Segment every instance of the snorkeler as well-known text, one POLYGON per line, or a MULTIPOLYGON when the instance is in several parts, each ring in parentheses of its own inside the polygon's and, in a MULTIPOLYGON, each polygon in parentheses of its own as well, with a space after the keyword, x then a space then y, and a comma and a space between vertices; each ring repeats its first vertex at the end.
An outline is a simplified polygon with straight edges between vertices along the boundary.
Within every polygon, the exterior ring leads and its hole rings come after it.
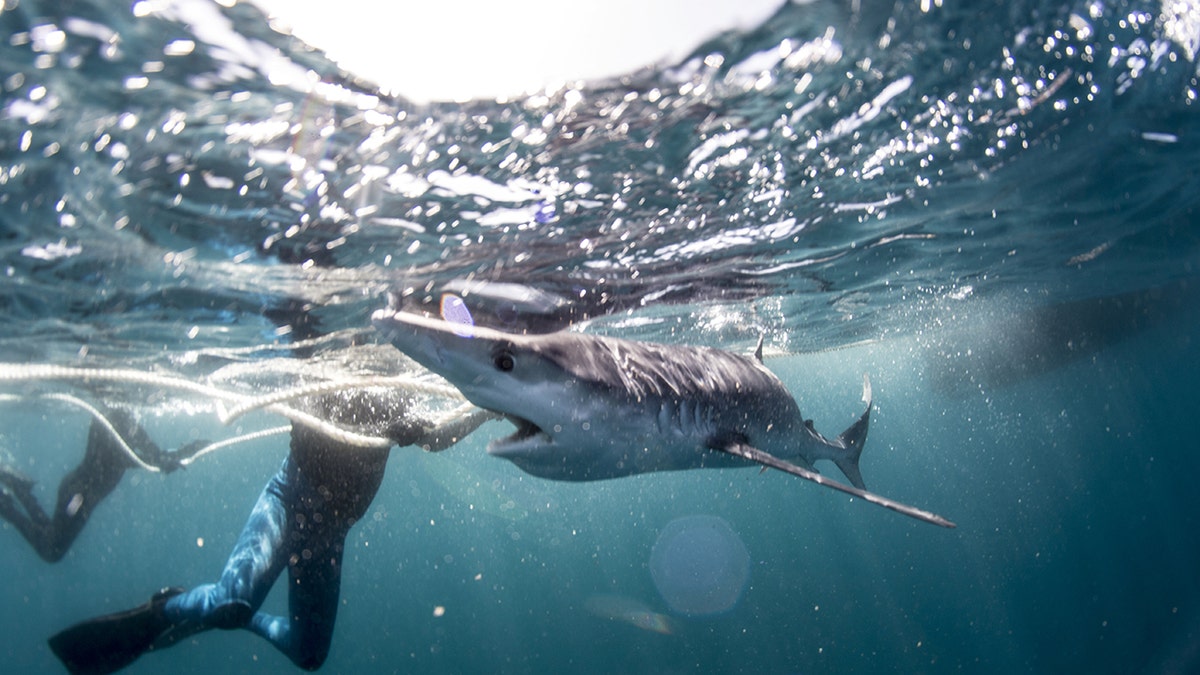
POLYGON ((61 560, 84 527, 95 508, 115 489, 127 469, 137 468, 139 464, 166 473, 175 471, 208 441, 195 441, 173 452, 166 452, 159 448, 128 411, 109 408, 101 414, 108 424, 97 417, 90 425, 85 453, 79 465, 64 477, 59 484, 56 505, 52 516, 47 515, 32 492, 34 482, 11 467, 0 465, 0 517, 12 524, 43 560, 53 563, 61 560), (136 455, 136 460, 128 454, 130 450, 136 455))
MULTIPOLYGON (((351 528, 366 512, 381 484, 391 446, 366 448, 336 440, 298 423, 292 423, 290 451, 278 473, 270 479, 254 507, 218 581, 185 591, 176 588, 159 590, 145 606, 85 621, 59 633, 48 640, 51 648, 73 674, 109 673, 128 665, 145 652, 164 648, 199 632, 211 629, 247 629, 267 640, 301 668, 313 671, 322 665, 330 647, 339 598, 344 541, 351 528), (289 574, 289 611, 285 618, 258 611, 274 582, 286 567, 289 574)), ((392 441, 397 446, 414 445, 432 451, 446 449, 494 415, 480 410, 437 425, 413 414, 411 394, 394 390, 357 390, 317 397, 312 412, 323 419, 392 441)))

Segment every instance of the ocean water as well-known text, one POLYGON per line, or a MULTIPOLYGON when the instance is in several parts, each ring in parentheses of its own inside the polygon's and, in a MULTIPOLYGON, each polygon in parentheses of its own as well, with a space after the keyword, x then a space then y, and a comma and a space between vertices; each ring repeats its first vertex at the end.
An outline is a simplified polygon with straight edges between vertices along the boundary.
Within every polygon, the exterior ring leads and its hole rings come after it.
MULTIPOLYGON (((0 362, 148 371, 265 393, 306 381, 314 368, 360 373, 397 368, 368 325, 389 292, 418 307, 467 280, 523 285, 559 299, 553 311, 480 305, 491 321, 750 351, 762 335, 771 366, 822 432, 836 434, 860 414, 859 382, 869 372, 876 404, 861 468, 871 490, 948 516, 957 529, 934 528, 790 477, 748 469, 646 475, 595 484, 537 480, 485 452, 487 439, 509 432, 497 421, 440 455, 397 449, 369 516, 350 533, 335 642, 323 672, 1191 673, 1200 668, 1199 444, 1193 437, 1200 363, 1193 338, 1200 326, 1200 119, 1197 114, 1200 7, 1192 2, 877 2, 788 4, 756 29, 717 35, 679 62, 503 101, 421 105, 377 92, 299 41, 276 32, 252 5, 181 0, 126 2, 6 1, 0 22, 0 362), (720 517, 749 553, 749 575, 732 608, 693 615, 658 590, 656 544, 675 519, 720 517)), ((61 672, 44 639, 74 621, 140 604, 158 587, 214 580, 259 490, 287 451, 278 437, 229 447, 169 476, 130 472, 60 563, 44 564, 10 526, 0 527, 0 652, 7 672, 61 672)), ((263 411, 222 426, 209 399, 166 387, 25 378, 1 383, 0 458, 36 479, 43 504, 82 452, 88 416, 43 394, 62 393, 132 406, 164 448, 195 438, 218 439, 282 423, 263 411)), ((211 632, 139 660, 127 672, 292 672, 288 661, 247 632, 211 632)))

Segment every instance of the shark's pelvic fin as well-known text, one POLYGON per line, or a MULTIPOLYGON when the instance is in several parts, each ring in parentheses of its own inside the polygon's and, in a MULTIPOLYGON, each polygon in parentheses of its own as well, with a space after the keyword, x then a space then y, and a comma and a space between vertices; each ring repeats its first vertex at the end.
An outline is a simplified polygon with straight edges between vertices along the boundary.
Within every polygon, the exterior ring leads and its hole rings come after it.
POLYGON ((925 522, 949 528, 957 527, 954 523, 934 513, 895 501, 865 490, 840 483, 815 472, 799 467, 744 443, 730 442, 723 446, 713 448, 805 479, 813 482, 860 498, 869 502, 925 522))

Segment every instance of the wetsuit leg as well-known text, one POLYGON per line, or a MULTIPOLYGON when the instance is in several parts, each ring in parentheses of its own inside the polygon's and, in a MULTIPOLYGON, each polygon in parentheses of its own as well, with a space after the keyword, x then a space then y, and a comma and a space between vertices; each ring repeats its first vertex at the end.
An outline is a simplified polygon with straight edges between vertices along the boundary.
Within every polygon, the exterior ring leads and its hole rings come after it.
POLYGON ((117 447, 111 433, 98 422, 94 421, 90 427, 85 454, 80 464, 63 478, 59 485, 56 507, 51 517, 45 513, 31 492, 31 483, 11 484, 12 497, 19 501, 21 509, 17 509, 14 500, 0 497, 0 516, 12 523, 42 558, 48 562, 56 562, 64 556, 86 524, 96 506, 115 489, 130 464, 117 447))
POLYGON ((299 667, 308 670, 315 670, 325 662, 331 644, 339 601, 344 538, 350 527, 339 524, 332 524, 331 538, 319 537, 326 542, 309 541, 289 564, 289 606, 288 617, 273 616, 262 612, 256 614, 250 624, 249 629, 269 641, 299 667))
MULTIPOLYGON (((293 477, 289 519, 290 553, 287 558, 289 607, 287 617, 272 616, 260 611, 254 616, 248 628, 270 642, 298 666, 308 670, 316 670, 325 660, 331 644, 339 601, 342 565, 345 539, 359 511, 343 511, 341 503, 330 502, 335 495, 326 484, 328 476, 318 474, 315 478, 298 469, 293 477)), ((361 486, 368 502, 375 491, 367 486, 361 486)))
POLYGON ((288 562, 291 552, 288 545, 289 517, 295 471, 290 459, 285 461, 279 473, 270 480, 259 498, 227 562, 218 583, 202 585, 169 600, 165 606, 165 616, 189 634, 211 628, 230 629, 244 627, 265 599, 272 585, 288 562))
POLYGON ((49 530, 45 534, 44 548, 38 547, 39 553, 50 563, 62 558, 86 525, 93 511, 118 485, 127 466, 109 456, 110 450, 96 449, 90 444, 83 462, 60 481, 56 505, 49 530))
POLYGON ((50 520, 37 502, 28 485, 13 485, 0 491, 0 517, 9 522, 29 543, 42 558, 47 560, 48 544, 47 534, 51 528, 50 520))

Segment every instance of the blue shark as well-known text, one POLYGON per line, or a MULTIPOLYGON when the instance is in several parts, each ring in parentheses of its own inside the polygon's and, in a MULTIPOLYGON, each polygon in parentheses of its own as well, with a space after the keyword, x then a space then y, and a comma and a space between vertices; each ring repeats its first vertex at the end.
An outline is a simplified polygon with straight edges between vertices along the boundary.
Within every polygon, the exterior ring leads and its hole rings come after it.
POLYGON ((510 334, 483 327, 450 322, 389 308, 376 311, 371 319, 382 335, 403 353, 453 384, 471 403, 509 419, 517 428, 512 435, 492 441, 487 448, 490 455, 507 459, 531 475, 560 481, 593 481, 658 471, 745 466, 753 463, 783 471, 943 528, 955 525, 941 516, 866 491, 858 463, 869 428, 872 387, 864 375, 865 410, 857 421, 835 438, 823 437, 803 415, 788 389, 761 361, 761 344, 756 360, 719 349, 641 342, 563 331, 546 334, 510 334), (817 472, 815 462, 829 460, 851 481, 849 486, 817 472))

